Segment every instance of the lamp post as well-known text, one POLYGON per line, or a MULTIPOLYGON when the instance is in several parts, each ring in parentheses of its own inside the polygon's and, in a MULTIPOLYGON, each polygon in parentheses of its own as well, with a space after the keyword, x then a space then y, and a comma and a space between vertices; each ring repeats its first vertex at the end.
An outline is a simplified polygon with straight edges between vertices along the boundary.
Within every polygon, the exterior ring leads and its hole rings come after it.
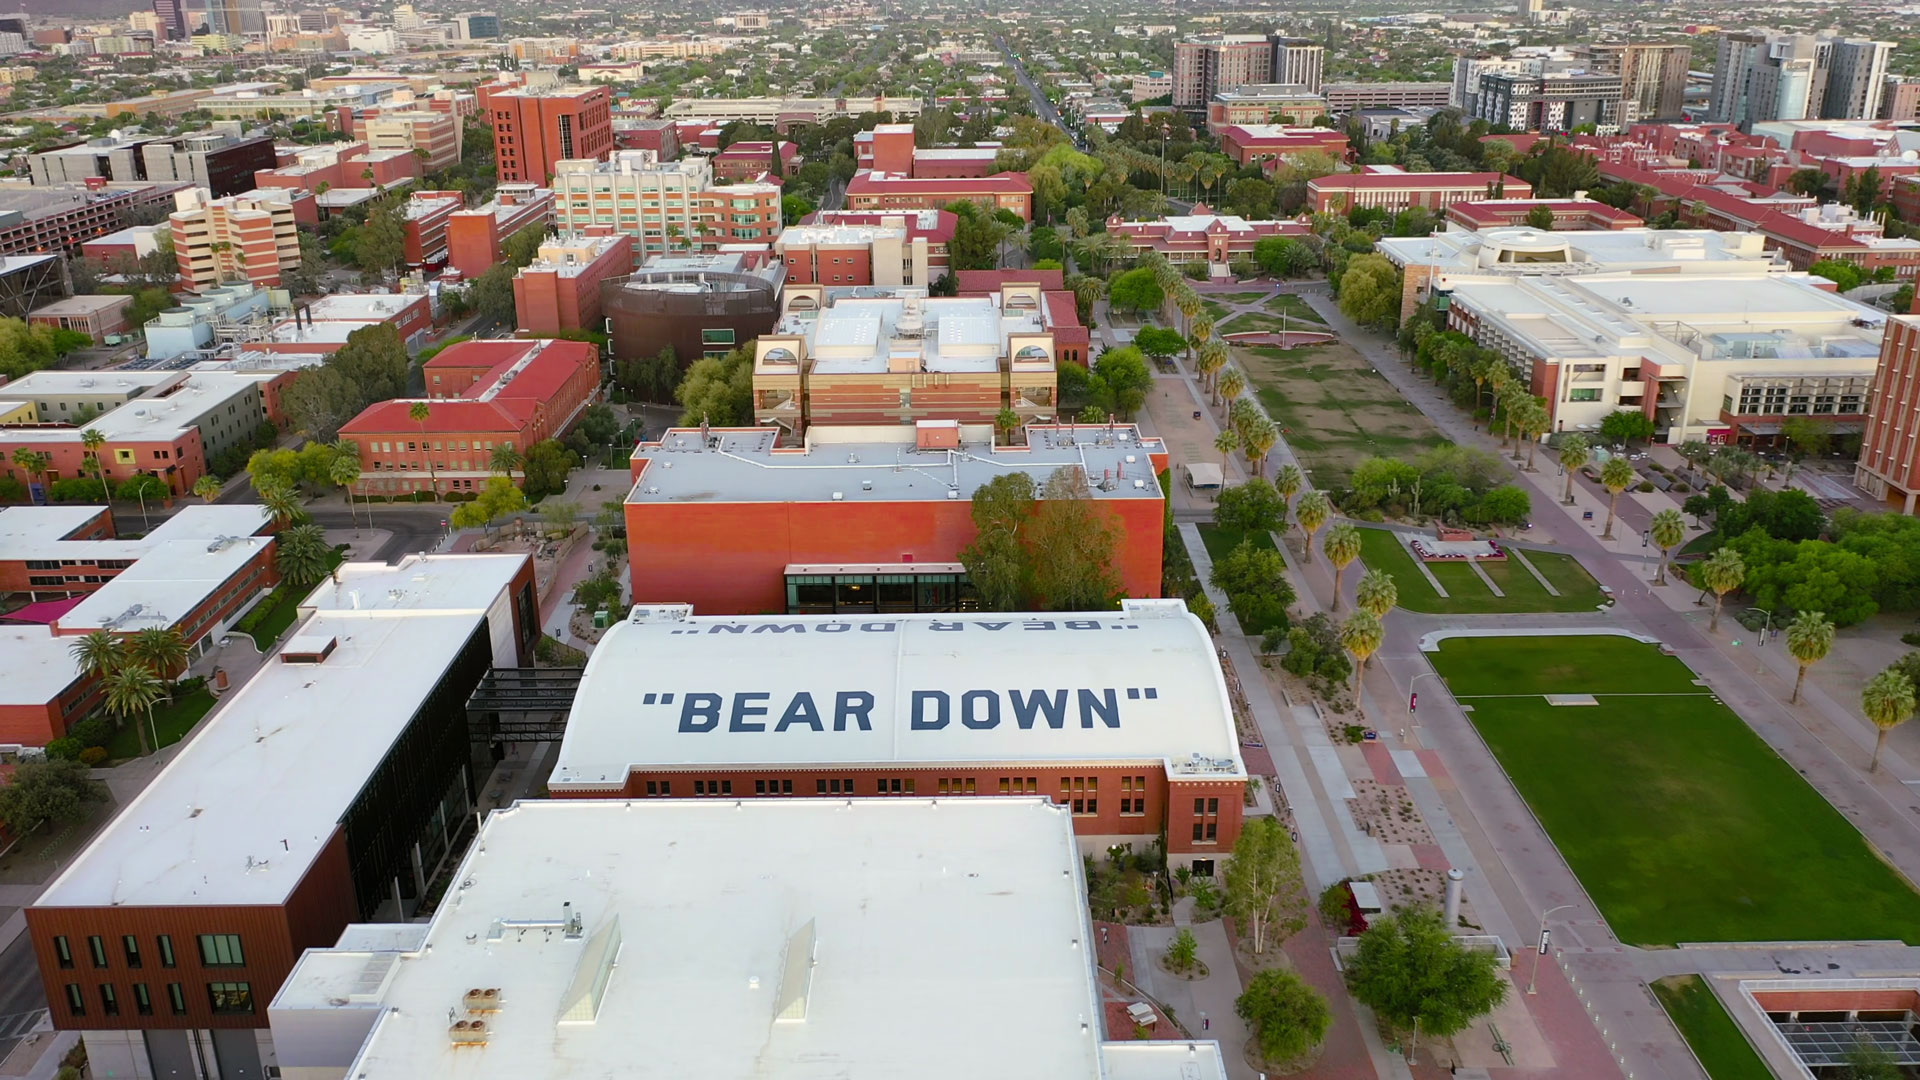
POLYGON ((1771 626, 1772 612, 1768 609, 1756 607, 1749 607, 1746 611, 1751 612, 1757 611, 1762 613, 1765 620, 1757 645, 1764 645, 1772 633, 1771 626))
POLYGON ((1440 678, 1439 673, 1432 671, 1416 673, 1408 683, 1408 717, 1417 731, 1418 726, 1415 707, 1417 698, 1416 691, 1417 683, 1420 678, 1429 677, 1440 678))
POLYGON ((1541 915, 1539 936, 1537 940, 1537 952, 1536 961, 1530 974, 1526 991, 1527 995, 1535 995, 1538 969, 1544 961, 1544 957, 1549 944, 1549 931, 1547 927, 1548 919, 1557 912, 1574 908, 1578 904, 1563 904, 1547 910, 1541 915))

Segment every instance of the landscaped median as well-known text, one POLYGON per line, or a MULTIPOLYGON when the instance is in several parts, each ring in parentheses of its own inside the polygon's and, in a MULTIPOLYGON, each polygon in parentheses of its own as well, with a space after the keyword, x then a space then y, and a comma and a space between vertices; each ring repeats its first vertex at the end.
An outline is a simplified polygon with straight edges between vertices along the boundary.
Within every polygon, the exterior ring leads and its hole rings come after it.
POLYGON ((1693 974, 1662 978, 1651 984, 1653 992, 1688 1044, 1711 1080, 1772 1080, 1773 1075, 1703 979, 1693 974))
POLYGON ((1409 611, 1432 614, 1459 614, 1593 611, 1607 601, 1598 584, 1572 555, 1526 549, 1523 555, 1510 552, 1505 560, 1484 560, 1478 565, 1505 595, 1496 597, 1470 566, 1460 563, 1426 563, 1426 567, 1448 592, 1445 598, 1436 592, 1398 536, 1388 529, 1361 527, 1362 561, 1369 569, 1382 569, 1393 575, 1399 594, 1399 605, 1409 611), (1524 557, 1561 595, 1551 595, 1520 561, 1524 557))
POLYGON ((1920 941, 1920 896, 1909 881, 1882 859, 1859 832, 1680 662, 1653 645, 1620 635, 1446 637, 1428 657, 1616 934, 1625 943, 1646 946, 1699 942, 1870 940, 1920 941))

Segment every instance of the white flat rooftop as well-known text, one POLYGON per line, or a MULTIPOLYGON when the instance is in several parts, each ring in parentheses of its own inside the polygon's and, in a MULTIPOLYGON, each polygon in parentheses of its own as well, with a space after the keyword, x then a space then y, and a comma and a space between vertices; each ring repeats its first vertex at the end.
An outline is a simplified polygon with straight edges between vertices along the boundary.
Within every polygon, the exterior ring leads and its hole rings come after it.
POLYGON ((671 607, 611 627, 589 659, 549 784, 554 790, 621 788, 632 769, 701 769, 718 766, 881 765, 1052 761, 1166 763, 1171 776, 1245 777, 1233 717, 1216 655, 1203 625, 1175 601, 1128 601, 1122 612, 1031 615, 939 615, 689 617, 671 607))
POLYGON ((1100 1080, 1101 1005, 1071 815, 1039 798, 983 800, 533 801, 490 814, 455 879, 461 884, 434 917, 425 948, 396 961, 365 950, 336 959, 309 950, 271 1006, 278 1045, 295 1043, 294 1033, 372 1028, 345 1074, 360 1080, 554 1080, 719 1077, 765 1080, 971 1080, 987 1074, 1031 1080, 1100 1080), (456 1046, 449 1039, 449 1008, 461 1010, 471 988, 499 988, 498 1009, 474 1016, 488 1025, 485 1044, 456 1046), (377 1020, 366 1003, 331 991, 356 984, 340 968, 358 966, 379 987, 377 1020), (567 909, 580 918, 577 937, 560 928, 567 909), (550 920, 552 927, 517 928, 511 920, 550 920))
POLYGON ((348 321, 387 320, 399 315, 410 307, 427 299, 424 295, 390 294, 330 294, 313 301, 306 309, 313 319, 319 321, 341 320, 348 321))
MULTIPOLYGON (((271 373, 223 371, 148 371, 63 372, 39 371, 6 386, 8 399, 38 400, 38 396, 80 398, 95 392, 108 406, 105 412, 87 424, 111 441, 171 440, 219 405, 240 396, 274 377, 271 373), (173 379, 183 379, 178 389, 169 391, 159 385, 173 379), (126 398, 128 394, 144 395, 159 392, 164 396, 126 398)), ((80 440, 83 428, 72 426, 0 426, 0 444, 80 440)))
POLYGON ((47 907, 124 905, 163 906, 278 904, 284 902, 330 839, 370 774, 479 624, 486 607, 524 561, 524 556, 456 555, 409 561, 467 592, 468 611, 336 610, 315 614, 301 627, 302 635, 335 638, 338 645, 322 664, 288 664, 270 656, 252 679, 230 695, 177 756, 81 853, 35 903, 47 907))

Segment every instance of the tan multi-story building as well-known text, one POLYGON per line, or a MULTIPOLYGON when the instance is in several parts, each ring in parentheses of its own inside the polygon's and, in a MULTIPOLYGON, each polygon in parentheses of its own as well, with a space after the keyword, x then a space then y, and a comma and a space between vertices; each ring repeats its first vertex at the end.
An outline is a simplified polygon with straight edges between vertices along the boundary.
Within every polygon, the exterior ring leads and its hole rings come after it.
POLYGON ((1267 36, 1242 34, 1215 37, 1179 42, 1175 48, 1172 93, 1172 106, 1182 109, 1201 109, 1216 94, 1251 84, 1266 84, 1274 81, 1272 74, 1273 47, 1267 36))
POLYGON ((421 151, 426 155, 422 162, 423 169, 431 173, 459 164, 463 147, 463 126, 460 117, 446 111, 408 110, 385 112, 361 118, 356 125, 356 134, 374 151, 421 151))
POLYGON ((947 211, 925 210, 891 214, 833 211, 818 216, 819 220, 785 228, 773 246, 775 260, 785 265, 788 283, 839 286, 928 286, 948 265, 947 248, 956 224, 955 215, 947 211))
POLYGON ((710 162, 699 158, 661 163, 647 151, 619 151, 609 163, 572 159, 557 163, 553 182, 555 220, 560 231, 584 232, 595 226, 609 226, 636 237, 637 258, 693 249, 711 251, 731 242, 770 242, 781 233, 780 184, 748 183, 716 187, 710 162))
POLYGON ((1624 94, 1622 123, 1647 122, 1671 122, 1683 119, 1684 96, 1691 55, 1691 45, 1682 44, 1616 43, 1584 46, 1581 51, 1596 73, 1620 76, 1624 94))
POLYGON ((267 192, 213 199, 205 189, 191 189, 176 194, 176 211, 169 217, 181 280, 196 290, 209 288, 230 280, 244 280, 263 287, 280 285, 282 272, 298 269, 301 259, 294 201, 306 192, 284 191, 286 198, 271 197, 267 192))

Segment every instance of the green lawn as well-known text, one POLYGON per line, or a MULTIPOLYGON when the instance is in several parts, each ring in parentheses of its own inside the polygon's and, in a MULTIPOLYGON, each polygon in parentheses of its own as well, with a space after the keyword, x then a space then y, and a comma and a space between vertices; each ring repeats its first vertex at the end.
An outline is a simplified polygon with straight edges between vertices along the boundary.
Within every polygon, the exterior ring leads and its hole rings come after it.
POLYGON ((1681 975, 1660 979, 1651 984, 1654 993, 1712 1080, 1772 1080, 1773 1075, 1715 996, 1699 976, 1681 975))
POLYGON ((1920 893, 1873 851, 1858 831, 1706 688, 1694 685, 1691 669, 1653 645, 1615 636, 1448 638, 1430 658, 1518 789, 1622 941, 1648 947, 1686 942, 1877 939, 1920 942, 1920 893), (1591 693, 1600 701, 1594 706, 1552 706, 1544 693, 1591 693))
POLYGON ((1325 320, 1307 304, 1303 298, 1294 294, 1278 294, 1269 299, 1263 306, 1276 316, 1284 313, 1292 319, 1325 325, 1325 320))
POLYGON ((1550 595, 1516 558, 1480 565, 1506 595, 1497 598, 1468 565, 1457 563, 1428 564, 1428 568, 1450 595, 1443 598, 1431 588, 1413 558, 1389 530, 1362 527, 1362 562, 1369 568, 1384 569, 1394 577, 1401 606, 1410 611, 1433 614, 1453 614, 1591 611, 1605 602, 1598 584, 1571 555, 1527 551, 1527 557, 1562 594, 1550 595))
POLYGON ((1286 331, 1325 332, 1328 328, 1322 321, 1297 318, 1283 319, 1278 316, 1248 312, 1237 316, 1223 327, 1223 333, 1240 333, 1262 331, 1279 333, 1286 331))
MULTIPOLYGON (((209 691, 202 689, 192 693, 180 695, 172 702, 163 702, 155 707, 152 725, 157 733, 157 750, 181 740, 205 715, 213 706, 215 699, 209 691)), ((147 722, 146 717, 139 717, 124 724, 114 732, 106 747, 111 761, 140 756, 140 739, 136 724, 144 726, 147 722)))

